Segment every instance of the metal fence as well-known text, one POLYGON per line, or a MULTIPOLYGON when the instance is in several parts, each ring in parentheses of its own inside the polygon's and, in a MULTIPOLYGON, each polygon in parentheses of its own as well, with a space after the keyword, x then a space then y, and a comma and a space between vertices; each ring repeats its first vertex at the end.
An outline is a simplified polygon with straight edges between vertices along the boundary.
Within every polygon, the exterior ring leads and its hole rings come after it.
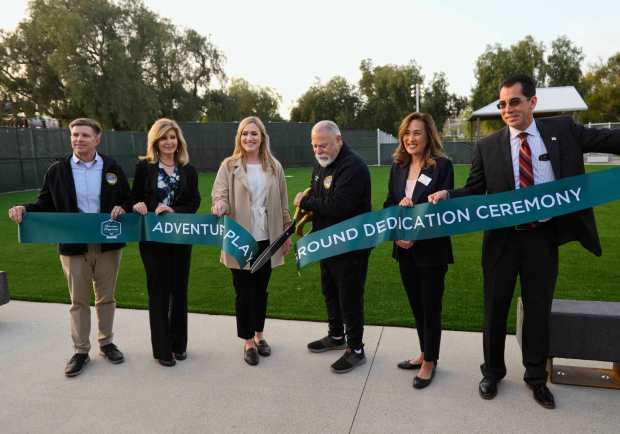
MULTIPOLYGON (((70 153, 70 138, 68 129, 48 129, 0 127, 0 192, 39 188, 45 173, 51 162, 70 153)), ((188 143, 192 163, 200 171, 217 170, 221 161, 232 153, 238 123, 234 122, 216 123, 182 123, 181 127, 188 143)), ((310 143, 311 123, 274 122, 265 124, 271 140, 272 152, 285 167, 312 165, 315 161, 310 143)), ((391 164, 393 151, 397 145, 397 139, 391 135, 378 130, 342 130, 343 138, 370 165, 391 164)), ((104 131, 99 151, 115 158, 122 166, 129 178, 133 177, 137 157, 146 153, 146 132, 104 131)), ((444 141, 445 151, 455 164, 469 164, 471 160, 473 141, 444 141)), ((588 124, 593 128, 620 128, 620 123, 588 124)), ((615 158, 610 157, 609 162, 616 162, 615 158)))
MULTIPOLYGON (((70 144, 69 131, 65 129, 9 128, 2 127, 0 131, 0 192, 5 192, 37 188, 41 186, 43 178, 50 164, 57 159, 67 155, 70 151, 70 144)), ((102 141, 99 147, 99 151, 105 154, 113 156, 123 167, 126 172, 132 175, 135 167, 136 156, 144 153, 146 140, 146 132, 127 132, 105 131, 102 136, 102 141)))
MULTIPOLYGON (((0 132, 0 192, 7 192, 39 188, 49 165, 54 161, 70 154, 70 138, 68 129, 46 129, 1 127, 0 132)), ((199 171, 217 170, 221 161, 232 153, 238 123, 234 122, 201 124, 197 123, 182 123, 181 127, 188 144, 192 163, 199 171)), ((282 122, 266 124, 271 143, 272 151, 285 167, 311 165, 315 162, 310 141, 311 123, 292 123, 282 122)), ((138 155, 144 155, 146 147, 146 132, 105 131, 98 149, 101 153, 111 156, 121 164, 128 177, 132 178, 138 155)), ((377 164, 377 135, 375 130, 346 130, 342 132, 345 141, 350 144, 369 164, 377 164)))

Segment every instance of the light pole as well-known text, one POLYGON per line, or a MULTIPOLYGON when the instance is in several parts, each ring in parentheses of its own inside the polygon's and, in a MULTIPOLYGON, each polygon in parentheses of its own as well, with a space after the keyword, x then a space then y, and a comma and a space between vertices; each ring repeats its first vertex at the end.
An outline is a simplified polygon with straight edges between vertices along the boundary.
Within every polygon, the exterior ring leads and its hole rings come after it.
POLYGON ((411 93, 411 97, 415 97, 416 105, 416 112, 419 112, 419 103, 421 87, 420 83, 416 83, 411 85, 410 84, 411 93))

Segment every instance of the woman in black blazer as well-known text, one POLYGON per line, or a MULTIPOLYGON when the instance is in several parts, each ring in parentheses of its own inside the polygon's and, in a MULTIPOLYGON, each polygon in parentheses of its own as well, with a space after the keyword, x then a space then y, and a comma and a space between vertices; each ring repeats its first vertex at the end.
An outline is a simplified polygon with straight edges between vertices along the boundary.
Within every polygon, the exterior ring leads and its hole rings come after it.
MULTIPOLYGON (((396 240, 393 249, 393 257, 399 264, 401 277, 414 316, 422 354, 416 358, 408 359, 398 364, 399 369, 419 369, 418 375, 414 378, 413 386, 418 389, 424 388, 430 384, 434 376, 439 353, 441 333, 441 315, 445 276, 449 263, 453 263, 450 237, 414 241, 396 240)), ((409 207, 419 203, 425 203, 429 194, 441 190, 453 189, 454 175, 452 163, 446 157, 434 121, 429 114, 416 112, 410 114, 403 119, 399 128, 399 145, 394 154, 394 162, 391 168, 387 198, 383 207, 399 205, 409 207)))
MULTIPOLYGON (((153 242, 140 242, 139 249, 147 277, 147 284, 149 304, 149 314, 153 355, 162 366, 174 366, 177 360, 185 360, 187 356, 187 291, 192 245, 168 244, 153 242)), ((132 190, 133 210, 143 215, 150 211, 158 215, 171 212, 195 213, 200 205, 200 195, 198 189, 198 177, 195 168, 188 164, 189 158, 186 143, 181 130, 175 121, 163 118, 156 121, 149 131, 146 156, 141 158, 136 167, 132 190)))

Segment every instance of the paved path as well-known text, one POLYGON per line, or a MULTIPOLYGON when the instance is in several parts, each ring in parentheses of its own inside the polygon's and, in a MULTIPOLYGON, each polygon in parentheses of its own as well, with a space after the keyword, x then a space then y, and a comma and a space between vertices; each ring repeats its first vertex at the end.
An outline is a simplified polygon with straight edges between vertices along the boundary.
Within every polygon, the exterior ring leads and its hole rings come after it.
POLYGON ((516 432, 539 433, 618 433, 620 429, 620 391, 551 385, 558 404, 557 410, 546 410, 536 404, 521 379, 523 373, 517 341, 511 335, 507 342, 508 377, 501 383, 498 397, 490 402, 480 399, 477 392, 482 337, 477 333, 445 332, 442 341, 442 355, 435 380, 427 389, 420 391, 411 388, 413 373, 396 369, 397 362, 413 352, 417 338, 413 329, 388 327, 366 327, 365 338, 368 363, 348 374, 338 375, 330 372, 329 365, 340 355, 335 352, 312 354, 305 349, 306 341, 323 336, 326 324, 296 321, 267 320, 266 331, 274 353, 254 368, 242 362, 242 344, 236 337, 234 317, 189 314, 190 342, 188 359, 173 368, 160 367, 151 356, 147 311, 118 309, 115 324, 116 342, 125 353, 126 363, 114 366, 91 350, 91 363, 82 375, 69 379, 63 376, 64 363, 71 354, 67 305, 13 301, 0 308, 0 433, 116 433, 414 433, 516 432))

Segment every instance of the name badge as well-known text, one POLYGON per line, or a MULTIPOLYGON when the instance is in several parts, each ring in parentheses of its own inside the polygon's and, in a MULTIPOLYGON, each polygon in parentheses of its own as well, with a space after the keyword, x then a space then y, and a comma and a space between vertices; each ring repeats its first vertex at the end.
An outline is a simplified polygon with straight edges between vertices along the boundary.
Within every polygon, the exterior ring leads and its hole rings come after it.
POLYGON ((431 178, 424 174, 421 174, 418 179, 418 181, 426 186, 428 186, 432 180, 431 178))

